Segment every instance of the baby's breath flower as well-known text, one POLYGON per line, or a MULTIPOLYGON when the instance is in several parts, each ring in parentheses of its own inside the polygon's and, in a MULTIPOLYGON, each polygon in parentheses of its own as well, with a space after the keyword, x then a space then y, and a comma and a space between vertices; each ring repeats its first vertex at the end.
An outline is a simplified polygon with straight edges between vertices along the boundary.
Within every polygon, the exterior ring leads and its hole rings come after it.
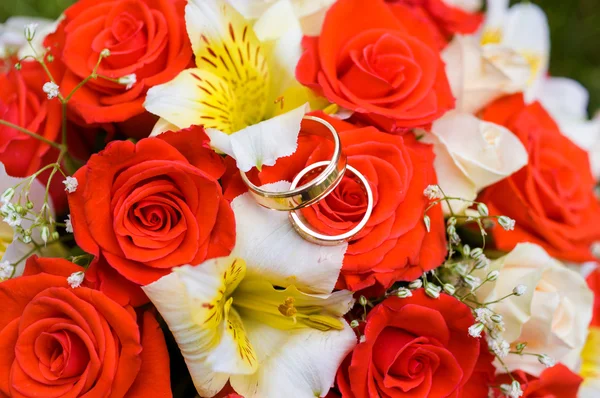
POLYGON ((470 255, 473 259, 477 259, 478 258, 482 255, 483 255, 483 251, 481 248, 477 247, 478 248, 475 248, 470 251, 470 255))
POLYGON ((14 270, 14 266, 12 266, 7 260, 0 262, 0 281, 8 279, 13 275, 14 270))
POLYGON ((496 281, 499 275, 499 271, 498 270, 494 270, 490 272, 489 272, 487 276, 486 280, 491 281, 496 281))
POLYGON ((4 204, 9 203, 12 199, 15 193, 15 192, 14 188, 11 187, 4 191, 4 192, 0 198, 0 201, 4 204))
POLYGON ((523 394, 523 390, 522 392, 520 384, 518 381, 514 380, 510 385, 506 384, 504 384, 500 385, 500 389, 504 395, 510 398, 519 398, 524 395, 523 394))
POLYGON ((65 186, 65 190, 69 193, 73 193, 77 190, 78 184, 77 178, 73 177, 67 176, 63 183, 65 186))
POLYGON ((443 285, 443 289, 446 293, 450 295, 454 295, 456 289, 455 288, 452 284, 447 283, 443 285))
POLYGON ((476 321, 485 324, 489 324, 491 320, 491 318, 494 313, 489 308, 485 307, 479 307, 474 310, 476 317, 476 321))
POLYGON ((512 219, 506 216, 500 216, 498 219, 498 223, 501 225, 504 230, 509 231, 514 230, 515 224, 515 220, 512 219))
POLYGON ((592 255, 597 258, 600 259, 600 241, 596 241, 591 245, 590 250, 592 255))
POLYGON ((71 216, 70 213, 64 221, 65 223, 65 228, 67 233, 73 233, 72 221, 71 220, 71 216))
POLYGON ((481 279, 478 277, 471 275, 465 275, 463 278, 464 282, 472 288, 470 289, 472 289, 480 285, 481 283, 481 279))
POLYGON ((476 338, 480 338, 482 333, 484 329, 484 324, 480 323, 476 323, 474 324, 468 328, 468 332, 470 336, 476 338))
POLYGON ((527 286, 522 284, 518 284, 513 290, 513 294, 514 294, 517 296, 521 296, 525 294, 527 290, 527 286))
POLYGON ((556 365, 556 363, 555 359, 545 354, 542 354, 538 356, 538 361, 542 364, 548 368, 552 367, 556 365))
POLYGON ((126 90, 130 90, 133 86, 137 81, 137 79, 136 74, 129 74, 118 79, 118 83, 126 86, 126 90))
POLYGON ((111 54, 109 49, 105 48, 100 52, 100 55, 104 58, 109 57, 111 54))
POLYGON ((19 214, 15 211, 9 211, 3 220, 5 222, 10 226, 13 227, 17 227, 21 226, 22 220, 22 218, 20 214, 19 214))
POLYGON ((43 86, 43 92, 47 94, 47 98, 50 100, 56 98, 59 94, 59 87, 56 83, 52 82, 46 82, 43 86))
POLYGON ((431 221, 429 216, 424 214, 423 219, 427 232, 430 232, 431 230, 431 221))
POLYGON ((72 287, 70 288, 76 288, 80 287, 84 279, 85 275, 83 271, 79 271, 71 274, 67 279, 68 284, 72 287))
POLYGON ((425 197, 426 197, 430 200, 440 199, 444 196, 443 195, 439 186, 437 185, 428 185, 424 191, 423 193, 425 197))
POLYGON ((357 320, 352 320, 350 324, 351 327, 353 328, 357 328, 359 325, 359 321, 357 320))
POLYGON ((507 341, 502 338, 498 336, 490 336, 488 333, 487 340, 488 346, 497 357, 501 358, 505 358, 509 354, 510 350, 510 345, 507 341))
POLYGON ((487 206, 483 203, 478 203, 477 205, 477 209, 480 215, 484 217, 487 217, 489 214, 489 210, 487 206))
POLYGON ((41 232, 41 237, 45 244, 48 240, 50 236, 50 231, 48 226, 43 226, 41 232))

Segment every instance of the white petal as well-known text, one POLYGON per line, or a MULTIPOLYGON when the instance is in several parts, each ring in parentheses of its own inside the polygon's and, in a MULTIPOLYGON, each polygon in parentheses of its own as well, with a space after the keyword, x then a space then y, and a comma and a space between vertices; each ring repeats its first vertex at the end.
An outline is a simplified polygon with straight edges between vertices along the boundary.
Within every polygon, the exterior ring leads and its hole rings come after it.
POLYGON ((245 320, 249 338, 256 349, 260 363, 259 370, 252 376, 231 376, 231 385, 238 393, 247 398, 282 397, 307 398, 322 397, 326 395, 333 384, 335 375, 341 362, 348 353, 356 345, 356 335, 344 320, 344 330, 332 330, 324 332, 313 329, 300 329, 292 331, 281 331, 250 320, 245 320))
POLYGON ((215 129, 207 129, 206 131, 211 140, 211 146, 233 157, 236 161, 239 169, 246 172, 255 167, 260 168, 264 165, 273 166, 278 158, 289 156, 295 152, 297 147, 297 141, 301 122, 308 108, 304 105, 284 114, 245 128, 230 135, 215 129))
POLYGON ((507 46, 517 51, 528 59, 532 68, 533 73, 532 78, 529 82, 529 87, 525 94, 525 98, 527 102, 533 101, 537 95, 544 78, 547 76, 550 56, 550 35, 548 21, 546 15, 540 7, 531 3, 521 3, 510 7, 503 32, 503 37, 502 44, 507 46))
POLYGON ((530 75, 530 68, 525 59, 512 50, 496 45, 487 45, 482 48, 475 36, 464 36, 456 35, 453 40, 442 52, 442 57, 446 65, 446 73, 453 93, 457 101, 456 109, 464 112, 475 113, 500 96, 524 90, 530 75))
MULTIPOLYGON (((467 177, 466 173, 450 154, 447 147, 433 134, 424 133, 423 142, 433 144, 433 149, 435 154, 434 167, 436 171, 437 181, 440 186, 446 195, 455 197, 459 197, 468 200, 474 200, 477 195, 477 190, 475 184, 467 177)), ((468 202, 453 200, 449 202, 453 212, 460 215, 464 210, 470 206, 468 202)), ((450 214, 448 204, 444 201, 442 205, 445 214, 450 214)))
MULTIPOLYGON (((231 206, 235 214, 237 239, 233 254, 246 260, 248 275, 258 275, 281 287, 286 287, 293 283, 304 292, 329 294, 333 289, 338 278, 347 244, 327 247, 310 243, 303 239, 296 233, 288 219, 287 213, 270 210, 259 206, 247 192, 232 201, 231 206)), ((266 186, 265 189, 279 191, 289 189, 289 183, 281 182, 266 186)))
POLYGON ((505 127, 492 123, 479 120, 474 115, 452 112, 434 123, 432 131, 447 147, 449 152, 468 177, 475 185, 478 191, 493 184, 517 171, 527 164, 528 158, 527 152, 523 145, 517 137, 505 127))
POLYGON ((175 126, 179 129, 183 129, 191 126, 204 124, 206 121, 203 117, 214 115, 215 110, 202 102, 207 97, 207 93, 200 87, 198 78, 208 81, 217 86, 222 79, 205 70, 197 69, 188 69, 179 73, 179 75, 169 82, 164 84, 155 86, 149 89, 145 100, 144 107, 150 112, 166 120, 165 122, 175 126))
POLYGON ((484 24, 484 30, 493 29, 502 29, 506 17, 508 12, 509 4, 509 0, 486 0, 486 18, 484 24))
MULTIPOLYGON (((197 390, 202 396, 214 396, 223 388, 229 378, 228 374, 214 372, 206 360, 209 350, 207 350, 206 341, 212 341, 211 332, 201 327, 193 318, 190 308, 190 302, 189 291, 177 272, 173 272, 142 288, 161 314, 175 338, 189 370, 197 390)), ((218 280, 206 270, 204 283, 199 285, 197 290, 193 290, 197 297, 206 296, 211 296, 211 285, 213 289, 218 284, 218 280)), ((202 267, 196 267, 196 271, 203 272, 202 267)))
POLYGON ((260 17, 276 0, 229 0, 229 3, 242 15, 247 19, 256 19, 260 17))
POLYGON ((152 130, 150 137, 155 137, 165 132, 170 131, 177 131, 180 129, 175 125, 170 123, 166 120, 162 118, 159 118, 152 130))

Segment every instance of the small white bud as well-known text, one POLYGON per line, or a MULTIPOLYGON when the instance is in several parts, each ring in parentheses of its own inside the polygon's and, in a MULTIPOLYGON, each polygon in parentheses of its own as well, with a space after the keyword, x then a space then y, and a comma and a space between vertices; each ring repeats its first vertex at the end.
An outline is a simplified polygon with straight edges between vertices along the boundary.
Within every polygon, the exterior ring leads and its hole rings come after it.
POLYGON ((64 220, 65 224, 65 228, 67 233, 73 233, 73 229, 71 220, 71 216, 70 214, 66 217, 68 218, 64 220))
POLYGON ((79 272, 72 273, 67 279, 68 284, 72 287, 70 288, 76 288, 80 287, 84 279, 85 275, 83 271, 77 271, 79 272))
POLYGON ((501 225, 504 230, 509 231, 514 230, 515 224, 515 220, 512 219, 506 216, 500 216, 498 219, 498 223, 501 225))
POLYGON ((69 193, 73 193, 77 190, 78 184, 77 178, 73 177, 67 176, 63 183, 65 186, 65 190, 69 193))
POLYGON ((487 206, 483 203, 478 203, 477 205, 477 209, 480 215, 484 217, 487 217, 489 214, 489 210, 487 206))
POLYGON ((483 251, 482 249, 478 247, 479 248, 472 249, 470 253, 470 256, 475 259, 476 258, 480 257, 483 253, 483 251))
POLYGON ((137 79, 136 74, 129 74, 118 79, 118 83, 126 86, 126 90, 128 90, 132 88, 135 83, 136 85, 137 79))
POLYGON ((474 324, 468 328, 468 332, 470 336, 476 338, 480 338, 482 333, 484 329, 484 324, 482 323, 476 323, 474 324))
POLYGON ((417 289, 422 287, 423 285, 422 281, 421 279, 417 279, 409 283, 409 285, 408 285, 410 289, 417 289))
POLYGON ((431 226, 430 217, 428 215, 424 215, 423 219, 426 229, 428 233, 431 231, 431 226))
POLYGON ((405 288, 401 288, 397 290, 396 295, 397 297, 402 298, 407 298, 412 296, 412 294, 411 290, 405 288))
POLYGON ((24 26, 24 34, 27 41, 32 41, 35 35, 38 24, 36 23, 29 23, 24 26))
POLYGON ((352 320, 350 324, 351 327, 353 328, 357 328, 359 325, 359 321, 357 320, 352 320))
POLYGON ((361 295, 359 298, 359 304, 364 307, 365 306, 368 304, 368 299, 367 301, 366 297, 361 295))
POLYGON ((518 284, 513 290, 513 294, 517 296, 521 296, 525 294, 527 290, 527 286, 522 284, 518 284))
POLYGON ((470 254, 470 250, 471 252, 470 246, 467 244, 466 243, 463 247, 463 252, 462 250, 463 255, 468 257, 470 254))
POLYGON ((437 286, 432 284, 427 284, 426 288, 425 289, 425 293, 430 297, 435 299, 439 298, 441 289, 437 286))
POLYGON ((490 318, 493 322, 498 323, 502 323, 503 321, 503 317, 499 314, 494 314, 490 316, 490 318))
POLYGON ((456 289, 455 288, 452 284, 449 284, 447 283, 443 285, 443 289, 446 293, 450 295, 454 295, 456 289))
POLYGON ((506 384, 502 384, 501 383, 500 388, 503 394, 510 398, 519 398, 524 395, 523 394, 523 390, 522 392, 520 384, 518 381, 514 380, 510 385, 506 384))
POLYGON ((43 86, 43 92, 47 94, 47 98, 50 100, 55 98, 58 97, 59 93, 59 87, 56 83, 52 82, 46 82, 43 86))
POLYGON ((109 49, 105 48, 100 52, 100 55, 104 58, 109 57, 111 54, 109 49))
POLYGON ((481 279, 478 277, 471 275, 465 275, 463 278, 464 282, 472 288, 470 289, 472 289, 480 285, 481 283, 481 279))
POLYGON ((475 262, 475 269, 484 269, 488 267, 489 265, 489 260, 483 255, 482 255, 478 257, 475 262))
POLYGON ((5 204, 6 203, 10 202, 14 196, 15 192, 14 187, 13 189, 12 187, 5 190, 0 199, 1 202, 5 204))
POLYGON ((545 354, 541 354, 543 355, 538 356, 538 361, 542 364, 548 368, 552 367, 556 365, 556 361, 551 357, 545 354))
POLYGON ((427 186, 423 193, 425 197, 426 197, 430 200, 441 199, 443 196, 441 190, 438 185, 431 185, 427 186))
POLYGON ((490 272, 489 272, 486 278, 489 281, 493 281, 497 280, 499 275, 499 271, 498 270, 494 270, 490 272))
POLYGON ((41 237, 45 244, 48 240, 50 236, 50 231, 48 226, 43 226, 41 232, 41 237))

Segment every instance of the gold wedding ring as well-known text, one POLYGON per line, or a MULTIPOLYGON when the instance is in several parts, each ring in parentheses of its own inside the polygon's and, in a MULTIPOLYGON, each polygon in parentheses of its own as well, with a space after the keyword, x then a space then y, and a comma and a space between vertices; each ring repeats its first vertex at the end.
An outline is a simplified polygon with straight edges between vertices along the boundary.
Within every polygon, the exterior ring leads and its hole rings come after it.
MULTIPOLYGON (((306 240, 313 243, 325 246, 330 246, 340 244, 348 241, 363 229, 367 223, 373 210, 374 204, 373 193, 367 180, 363 174, 348 164, 345 168, 352 173, 360 182, 367 197, 367 209, 362 219, 354 228, 342 234, 330 236, 319 233, 308 227, 301 219, 295 211, 290 211, 289 216, 290 220, 296 231, 306 240)), ((290 188, 293 190, 303 177, 311 172, 315 172, 320 168, 327 166, 330 163, 326 161, 321 161, 308 166, 299 173, 294 179, 290 188)))
POLYGON ((305 184, 299 187, 293 186, 290 190, 281 192, 269 191, 263 189, 253 184, 248 178, 244 172, 240 171, 241 176, 256 201, 262 206, 270 209, 284 211, 297 210, 311 205, 325 197, 335 189, 341 180, 345 172, 347 163, 346 158, 341 149, 341 142, 336 130, 330 123, 320 118, 308 115, 304 117, 304 121, 310 123, 317 123, 324 127, 311 130, 311 134, 322 136, 332 139, 334 144, 334 150, 333 155, 330 161, 320 162, 327 166, 322 171, 316 178, 305 184))

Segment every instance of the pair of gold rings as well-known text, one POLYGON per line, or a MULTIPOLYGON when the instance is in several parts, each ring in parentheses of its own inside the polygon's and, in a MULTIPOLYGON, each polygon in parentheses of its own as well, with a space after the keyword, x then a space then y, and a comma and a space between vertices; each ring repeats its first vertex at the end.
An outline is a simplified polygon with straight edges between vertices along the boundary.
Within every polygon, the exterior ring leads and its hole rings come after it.
POLYGON ((311 134, 321 136, 332 140, 334 144, 334 150, 331 160, 318 162, 310 165, 303 169, 293 180, 289 190, 281 192, 269 191, 257 186, 250 181, 244 172, 240 172, 242 178, 254 199, 262 206, 269 209, 283 211, 289 211, 289 218, 296 231, 306 240, 321 245, 335 245, 348 241, 363 229, 371 216, 374 204, 373 193, 365 176, 353 167, 347 164, 347 159, 341 148, 341 143, 338 133, 330 123, 318 117, 306 115, 304 119, 305 123, 314 123, 319 124, 321 128, 311 129, 311 134), (367 209, 361 221, 352 229, 342 234, 332 236, 319 233, 308 226, 302 218, 298 215, 297 210, 313 205, 326 197, 338 186, 347 171, 350 171, 362 187, 367 197, 367 209), (297 186, 304 177, 313 176, 317 173, 317 176, 305 184, 297 186))

